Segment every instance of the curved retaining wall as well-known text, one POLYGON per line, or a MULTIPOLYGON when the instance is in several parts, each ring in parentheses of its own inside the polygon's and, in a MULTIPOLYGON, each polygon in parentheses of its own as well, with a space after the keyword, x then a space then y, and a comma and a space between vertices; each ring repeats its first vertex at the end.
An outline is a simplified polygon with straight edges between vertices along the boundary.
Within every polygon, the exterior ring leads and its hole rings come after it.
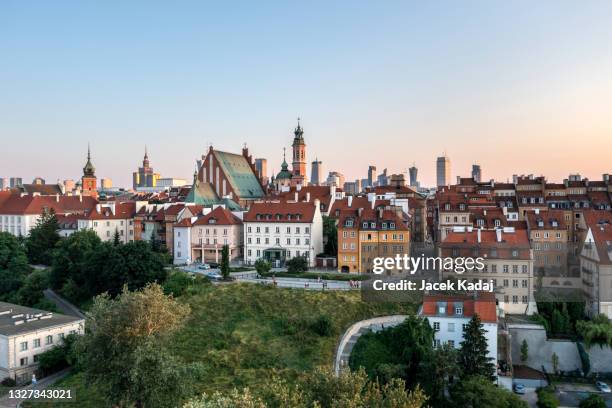
POLYGON ((351 350, 354 343, 361 335, 364 331, 379 331, 386 327, 391 327, 401 324, 409 315, 390 315, 359 321, 350 326, 345 332, 341 338, 336 349, 334 360, 334 371, 336 375, 339 375, 341 369, 347 365, 351 350))

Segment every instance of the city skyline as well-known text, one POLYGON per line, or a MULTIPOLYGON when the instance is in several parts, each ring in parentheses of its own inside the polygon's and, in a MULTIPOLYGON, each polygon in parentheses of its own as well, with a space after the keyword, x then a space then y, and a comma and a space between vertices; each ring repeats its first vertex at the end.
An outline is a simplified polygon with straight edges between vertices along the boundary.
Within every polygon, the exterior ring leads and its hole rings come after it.
POLYGON ((435 159, 445 150, 452 161, 451 181, 459 175, 469 177, 472 163, 481 164, 484 178, 504 181, 516 173, 543 175, 557 181, 567 177, 567 168, 593 180, 610 171, 608 153, 612 147, 611 58, 607 50, 612 38, 612 4, 603 1, 581 4, 547 2, 531 5, 472 2, 460 10, 440 4, 372 3, 340 4, 244 4, 239 7, 187 2, 183 8, 144 3, 91 5, 64 3, 29 5, 9 1, 0 5, 0 50, 7 61, 0 68, 4 96, 0 100, 0 132, 3 154, 1 177, 19 176, 28 181, 39 175, 51 183, 58 179, 79 178, 89 140, 98 175, 127 188, 147 144, 153 166, 164 176, 190 179, 195 162, 211 143, 219 150, 238 152, 246 141, 253 156, 268 159, 268 172, 279 172, 283 148, 290 148, 296 116, 301 116, 308 150, 307 163, 319 158, 327 171, 341 171, 348 181, 366 177, 367 167, 372 164, 391 173, 405 172, 415 161, 423 185, 435 185, 435 159))

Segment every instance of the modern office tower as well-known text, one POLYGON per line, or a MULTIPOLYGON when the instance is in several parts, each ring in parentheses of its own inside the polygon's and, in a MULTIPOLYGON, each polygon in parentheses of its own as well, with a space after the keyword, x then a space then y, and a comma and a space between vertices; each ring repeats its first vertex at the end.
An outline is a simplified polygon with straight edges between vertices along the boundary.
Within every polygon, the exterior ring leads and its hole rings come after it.
POLYGON ((20 187, 23 185, 23 181, 22 178, 18 177, 11 177, 10 180, 10 188, 15 188, 20 187))
POLYGON ((314 185, 320 185, 321 183, 321 176, 323 173, 322 165, 322 161, 319 161, 317 157, 311 164, 311 184, 314 185))
POLYGON ((335 171, 330 171, 326 181, 327 186, 328 185, 334 185, 337 187, 343 187, 345 182, 345 178, 343 174, 340 173, 335 171))
POLYGON ((450 165, 451 167, 450 158, 445 154, 437 158, 436 166, 437 182, 438 187, 444 186, 448 186, 451 181, 451 170, 450 165))
POLYGON ((112 179, 108 178, 102 178, 101 181, 101 189, 104 190, 110 190, 113 186, 112 179))
POLYGON ((410 186, 418 187, 418 183, 417 178, 418 170, 413 163, 413 166, 409 168, 409 174, 410 186))
POLYGON ((477 182, 481 182, 482 177, 481 166, 477 164, 473 164, 472 167, 472 179, 477 182))
POLYGON ((368 167, 368 185, 369 187, 373 187, 376 181, 376 166, 371 165, 371 166, 368 167))
POLYGON ((263 184, 267 184, 268 179, 267 166, 267 159, 263 158, 256 158, 254 162, 255 164, 255 168, 257 172, 259 177, 263 184))

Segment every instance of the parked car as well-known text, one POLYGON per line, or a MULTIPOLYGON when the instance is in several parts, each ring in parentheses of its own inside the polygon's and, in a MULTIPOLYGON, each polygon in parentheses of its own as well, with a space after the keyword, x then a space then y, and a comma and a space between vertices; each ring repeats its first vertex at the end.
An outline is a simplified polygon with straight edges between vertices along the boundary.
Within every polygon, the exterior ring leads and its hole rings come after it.
POLYGON ((202 264, 198 266, 198 269, 205 270, 207 270, 211 268, 210 265, 206 264, 202 264))
POLYGON ((611 391, 610 387, 605 383, 600 381, 596 381, 596 386, 600 392, 606 393, 610 393, 611 391))
POLYGON ((525 394, 526 392, 525 386, 523 384, 519 383, 515 383, 513 387, 516 394, 525 394))
POLYGON ((223 279, 222 275, 217 272, 209 272, 205 274, 209 279, 214 280, 221 280, 223 279))
POLYGON ((211 262, 210 264, 209 262, 210 268, 217 269, 221 266, 220 265, 219 263, 211 262))

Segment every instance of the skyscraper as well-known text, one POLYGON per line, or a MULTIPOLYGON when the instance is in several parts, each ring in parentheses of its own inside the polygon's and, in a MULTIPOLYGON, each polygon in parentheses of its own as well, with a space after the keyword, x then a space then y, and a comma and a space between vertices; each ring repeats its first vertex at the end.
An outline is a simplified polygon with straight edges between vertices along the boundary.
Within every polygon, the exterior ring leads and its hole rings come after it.
POLYGON ((437 158, 436 168, 437 180, 437 187, 445 186, 449 186, 451 179, 451 170, 450 165, 451 167, 450 158, 445 154, 437 158))
POLYGON ((473 164, 472 167, 472 179, 476 181, 477 182, 481 182, 482 176, 481 170, 481 166, 477 164, 473 164))
POLYGON ((321 183, 321 176, 323 173, 322 165, 322 161, 320 161, 316 158, 311 164, 311 184, 314 185, 320 185, 321 183))
POLYGON ((156 187, 157 181, 160 177, 159 173, 155 173, 153 168, 150 165, 147 149, 145 145, 145 152, 142 164, 142 167, 139 167, 137 172, 133 172, 133 189, 135 190, 141 187, 156 187))
POLYGON ((267 163, 267 159, 263 158, 256 158, 254 162, 255 162, 255 168, 257 172, 259 177, 263 184, 267 184, 268 182, 267 163))
POLYGON ((376 166, 370 165, 368 168, 368 186, 372 187, 375 184, 377 175, 376 174, 376 166))
POLYGON ((413 163, 413 166, 409 168, 409 174, 410 186, 418 187, 417 175, 418 171, 418 170, 413 163))

